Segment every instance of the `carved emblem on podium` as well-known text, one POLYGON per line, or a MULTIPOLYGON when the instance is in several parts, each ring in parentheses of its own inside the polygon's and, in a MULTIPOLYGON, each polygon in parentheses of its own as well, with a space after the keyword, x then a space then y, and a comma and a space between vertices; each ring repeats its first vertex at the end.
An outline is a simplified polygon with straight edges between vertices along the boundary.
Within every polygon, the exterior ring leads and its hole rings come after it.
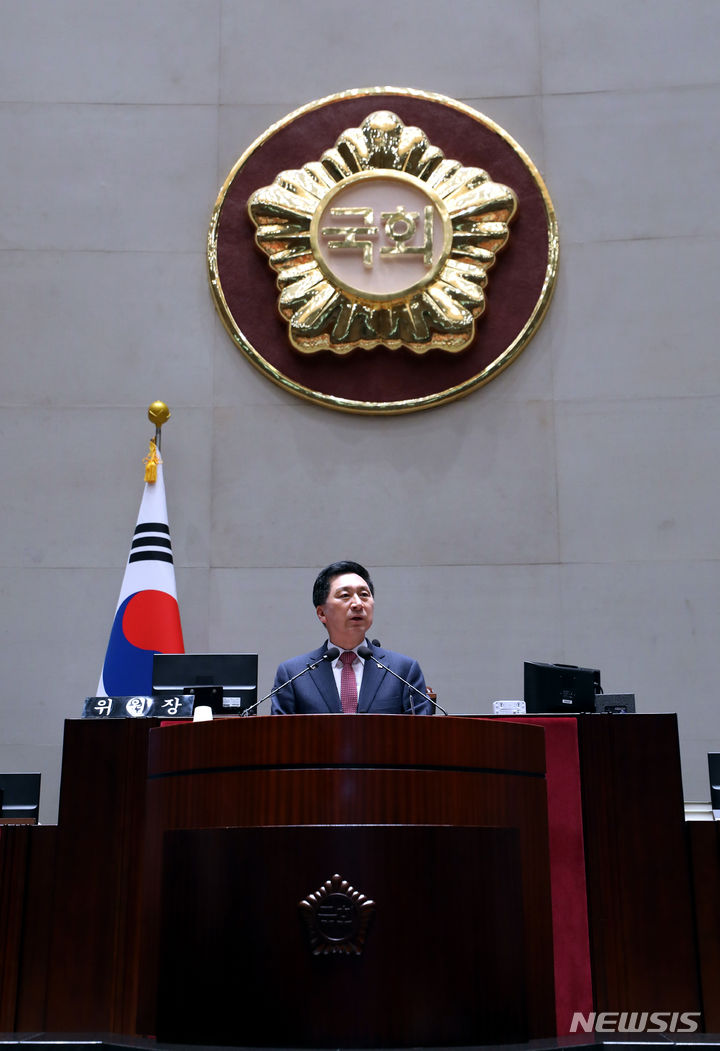
POLYGON ((316 891, 299 902, 298 907, 308 932, 310 945, 313 955, 337 954, 360 955, 363 949, 368 929, 376 908, 375 902, 356 890, 337 873, 316 891))

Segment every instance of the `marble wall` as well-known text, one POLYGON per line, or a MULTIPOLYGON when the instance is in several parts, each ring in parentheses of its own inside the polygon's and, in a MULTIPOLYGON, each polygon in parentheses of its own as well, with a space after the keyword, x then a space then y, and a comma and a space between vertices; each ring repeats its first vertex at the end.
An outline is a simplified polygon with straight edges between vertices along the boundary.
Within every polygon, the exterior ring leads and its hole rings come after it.
POLYGON ((376 633, 387 646, 417 654, 442 703, 454 712, 489 712, 492 700, 521 696, 523 660, 563 661, 601 668, 606 692, 635 692, 640 712, 678 712, 686 798, 709 797, 706 752, 720 749, 720 718, 714 683, 720 618, 719 444, 720 362, 716 347, 720 212, 717 206, 720 6, 713 0, 414 0, 153 0, 0 0, 0 316, 2 320, 0 597, 0 768, 43 771, 43 821, 55 820, 63 722, 96 687, 141 494, 149 402, 161 397, 173 411, 163 433, 166 484, 187 650, 257 650, 266 691, 279 660, 322 641, 309 596, 316 568, 338 557, 356 558, 373 568, 377 592, 376 633), (205 278, 205 236, 217 190, 237 157, 269 124, 306 102, 337 91, 379 84, 416 87, 461 99, 494 119, 526 148, 544 175, 560 220, 562 269, 544 328, 512 367, 476 394, 441 409, 386 419, 347 416, 307 404, 265 381, 234 348, 216 315, 205 278))

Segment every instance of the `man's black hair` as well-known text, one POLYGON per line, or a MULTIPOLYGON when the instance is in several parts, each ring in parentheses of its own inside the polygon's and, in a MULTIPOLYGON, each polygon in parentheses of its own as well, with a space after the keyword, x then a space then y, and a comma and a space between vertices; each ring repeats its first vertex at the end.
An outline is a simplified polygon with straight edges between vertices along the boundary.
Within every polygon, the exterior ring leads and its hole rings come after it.
POLYGON ((313 606, 316 608, 325 604, 329 594, 332 579, 342 574, 353 573, 361 577, 367 584, 372 595, 374 596, 374 586, 370 577, 368 570, 358 563, 351 561, 338 561, 329 565, 318 574, 313 587, 313 606))

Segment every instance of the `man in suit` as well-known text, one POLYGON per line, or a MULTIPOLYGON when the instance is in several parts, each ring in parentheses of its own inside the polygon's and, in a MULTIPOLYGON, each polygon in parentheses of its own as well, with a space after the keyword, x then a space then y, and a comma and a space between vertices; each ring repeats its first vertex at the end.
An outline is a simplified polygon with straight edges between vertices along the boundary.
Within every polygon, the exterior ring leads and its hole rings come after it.
POLYGON ((328 631, 328 639, 322 647, 282 663, 277 670, 274 689, 297 675, 296 679, 273 694, 272 714, 366 713, 377 714, 432 714, 432 705, 425 697, 426 687, 422 672, 417 662, 411 658, 368 642, 367 637, 373 622, 374 606, 374 587, 367 570, 356 562, 343 561, 330 564, 318 576, 313 587, 313 602, 318 617, 328 631), (413 685, 419 693, 415 692, 397 678, 392 671, 413 685), (375 660, 387 666, 380 669, 375 660), (368 647, 364 654, 357 651, 368 647))

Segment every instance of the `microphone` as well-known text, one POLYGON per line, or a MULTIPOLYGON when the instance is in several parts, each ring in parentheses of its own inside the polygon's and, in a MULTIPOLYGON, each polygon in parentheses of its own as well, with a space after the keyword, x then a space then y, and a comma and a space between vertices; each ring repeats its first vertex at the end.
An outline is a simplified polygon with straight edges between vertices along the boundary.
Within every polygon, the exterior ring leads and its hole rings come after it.
POLYGON ((334 661, 339 655, 340 651, 337 647, 331 646, 326 651, 318 660, 312 662, 285 682, 271 690, 268 694, 243 711, 242 716, 247 716, 255 709, 266 700, 271 698, 291 683, 309 671, 313 670, 326 661, 334 661))
MULTIPOLYGON (((390 673, 417 694, 425 701, 429 701, 437 709, 447 716, 446 710, 429 696, 421 691, 411 683, 406 680, 392 669, 378 660, 369 646, 363 645, 356 650, 360 658, 373 660, 376 665, 382 669, 390 673)), ((410 702, 412 714, 415 715, 415 709, 412 697, 410 697, 410 702)))

